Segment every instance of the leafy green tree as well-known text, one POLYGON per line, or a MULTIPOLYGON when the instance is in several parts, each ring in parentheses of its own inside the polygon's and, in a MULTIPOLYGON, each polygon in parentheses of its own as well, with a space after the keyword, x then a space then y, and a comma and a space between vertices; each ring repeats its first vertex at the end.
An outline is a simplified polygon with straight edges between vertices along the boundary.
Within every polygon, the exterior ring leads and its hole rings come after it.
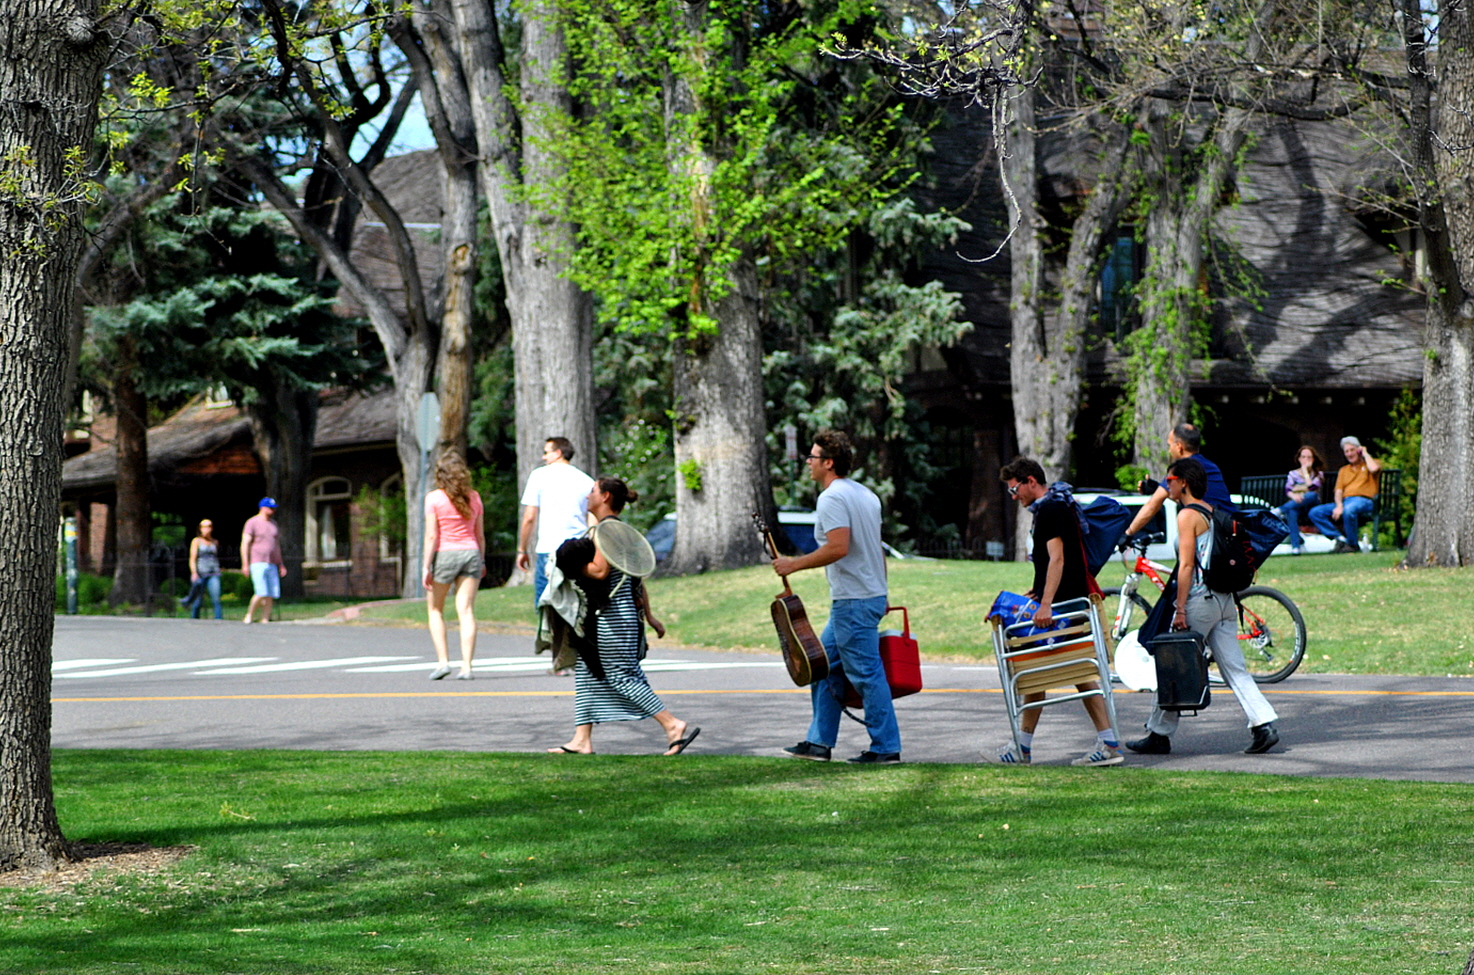
MULTIPOLYGON (((222 386, 250 415, 270 494, 279 498, 284 555, 290 572, 283 583, 300 593, 305 493, 320 390, 327 386, 352 388, 369 382, 382 364, 356 347, 356 323, 334 314, 332 287, 310 280, 312 266, 304 247, 281 232, 280 224, 259 210, 228 206, 228 185, 217 181, 207 192, 165 195, 134 222, 102 270, 116 301, 88 308, 91 322, 83 359, 83 381, 102 397, 115 396, 117 413, 146 418, 148 401, 168 401, 222 386), (118 390, 129 390, 133 402, 122 402, 118 390)), ((119 451, 119 554, 111 600, 116 604, 144 599, 148 542, 147 459, 119 451), (124 479, 139 483, 141 498, 124 497, 124 479), (146 523, 140 532, 125 532, 124 526, 141 515, 146 523), (124 534, 140 536, 138 548, 123 547, 124 534)))
MULTIPOLYGON (((806 266, 791 273, 782 288, 773 289, 765 371, 772 418, 769 435, 770 457, 781 457, 782 422, 794 422, 803 438, 829 426, 849 430, 861 449, 863 478, 889 505, 887 532, 894 537, 931 541, 941 527, 926 509, 937 470, 927 432, 902 383, 918 351, 951 345, 973 327, 964 320, 961 298, 934 281, 915 282, 915 254, 950 243, 967 224, 943 213, 920 213, 910 198, 898 197, 869 210, 844 247, 816 254, 806 266)), ((812 503, 812 484, 779 466, 773 477, 786 504, 812 503)))
POLYGON ((539 200, 551 209, 561 206, 581 231, 571 273, 599 297, 598 314, 606 326, 668 346, 671 377, 669 408, 679 527, 671 569, 680 573, 750 563, 762 556, 748 513, 772 508, 764 410, 763 353, 768 306, 794 269, 840 247, 871 210, 900 190, 892 158, 901 108, 868 72, 849 70, 821 53, 836 30, 858 35, 880 28, 875 5, 840 1, 815 5, 561 0, 576 72, 571 86, 583 111, 566 116, 551 146, 560 152, 567 178, 544 186, 539 200))

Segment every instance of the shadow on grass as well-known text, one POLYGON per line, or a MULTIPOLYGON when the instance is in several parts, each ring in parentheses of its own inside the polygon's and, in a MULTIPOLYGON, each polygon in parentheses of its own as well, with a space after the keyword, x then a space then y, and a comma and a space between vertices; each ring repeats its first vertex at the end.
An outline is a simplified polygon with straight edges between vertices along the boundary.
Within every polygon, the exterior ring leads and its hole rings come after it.
MULTIPOLYGON (((615 755, 572 764, 552 756, 87 751, 58 754, 58 776, 72 840, 142 840, 159 845, 196 844, 201 851, 163 880, 119 881, 116 897, 90 890, 80 897, 100 906, 68 910, 89 933, 80 941, 65 920, 7 931, 0 953, 10 971, 40 971, 64 949, 70 970, 134 967, 144 971, 482 971, 516 941, 515 956, 577 962, 589 949, 700 951, 707 938, 740 936, 755 897, 775 897, 792 910, 839 910, 856 902, 954 902, 948 910, 895 908, 912 928, 942 925, 974 907, 976 891, 1029 891, 1079 875, 1150 889, 1171 869, 1254 880, 1270 864, 1310 862, 1326 876, 1376 875, 1377 849, 1419 838, 1412 812, 1382 801, 1395 814, 1351 829, 1325 826, 1348 784, 1269 777, 1117 770, 1084 776, 1077 770, 1026 770, 916 765, 874 770, 716 756, 672 762, 615 755)), ((1367 781, 1353 786, 1369 807, 1407 787, 1367 781)), ((857 934, 840 929, 828 945, 865 954, 857 934)))

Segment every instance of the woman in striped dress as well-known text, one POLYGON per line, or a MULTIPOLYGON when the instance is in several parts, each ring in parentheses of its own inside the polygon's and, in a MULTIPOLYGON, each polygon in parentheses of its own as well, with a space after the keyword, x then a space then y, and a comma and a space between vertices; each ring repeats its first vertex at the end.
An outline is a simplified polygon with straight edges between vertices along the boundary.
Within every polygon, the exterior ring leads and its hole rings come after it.
MULTIPOLYGON (((679 755, 697 736, 701 729, 675 717, 652 690, 640 665, 646 646, 643 623, 647 621, 660 637, 666 630, 651 612, 643 581, 612 567, 588 536, 565 541, 556 554, 558 569, 584 591, 587 601, 582 640, 573 641, 579 657, 575 669, 575 732, 570 742, 547 750, 552 753, 593 754, 592 730, 595 723, 653 718, 663 727, 668 741, 664 755, 679 755)), ((598 479, 589 493, 589 513, 599 520, 613 518, 638 497, 621 479, 607 477, 598 479)))

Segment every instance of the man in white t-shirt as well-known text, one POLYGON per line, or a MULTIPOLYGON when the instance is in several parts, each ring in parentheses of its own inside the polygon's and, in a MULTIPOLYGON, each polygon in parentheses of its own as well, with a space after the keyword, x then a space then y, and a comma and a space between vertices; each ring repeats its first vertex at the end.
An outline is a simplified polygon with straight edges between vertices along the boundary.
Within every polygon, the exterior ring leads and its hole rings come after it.
POLYGON ((531 472, 521 499, 523 510, 519 533, 517 564, 523 570, 534 568, 534 606, 538 603, 546 584, 546 563, 564 540, 584 534, 588 526, 588 494, 594 483, 590 476, 570 463, 575 451, 570 441, 561 436, 546 440, 543 457, 544 465, 531 472), (536 546, 531 545, 536 524, 536 546))
POLYGON ((831 614, 821 637, 829 662, 829 676, 811 686, 812 720, 804 741, 783 750, 792 757, 827 762, 836 743, 846 680, 860 693, 871 747, 849 762, 861 764, 899 764, 901 739, 880 652, 878 625, 888 606, 888 584, 881 530, 881 502, 873 492, 849 477, 854 450, 844 432, 825 430, 817 435, 807 460, 810 476, 822 489, 816 505, 815 536, 821 547, 803 556, 773 558, 772 566, 780 578, 805 569, 825 567, 831 593, 831 614))

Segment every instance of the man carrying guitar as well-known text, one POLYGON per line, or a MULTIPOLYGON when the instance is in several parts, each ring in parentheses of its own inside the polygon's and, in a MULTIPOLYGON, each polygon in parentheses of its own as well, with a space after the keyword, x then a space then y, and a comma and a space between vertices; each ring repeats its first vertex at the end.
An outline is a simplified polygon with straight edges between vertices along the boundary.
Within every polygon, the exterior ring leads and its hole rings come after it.
POLYGON ((811 685, 812 719, 805 740, 783 751, 793 757, 828 762, 837 739, 846 678, 861 695, 871 747, 849 762, 860 764, 899 764, 902 743, 880 654, 878 624, 888 605, 887 577, 881 538, 881 502, 872 491, 848 477, 854 451, 844 432, 820 431, 806 459, 810 476, 822 489, 816 505, 815 536, 821 547, 803 556, 773 558, 772 565, 780 578, 808 568, 825 567, 831 591, 831 614, 821 637, 829 662, 829 676, 811 685))

